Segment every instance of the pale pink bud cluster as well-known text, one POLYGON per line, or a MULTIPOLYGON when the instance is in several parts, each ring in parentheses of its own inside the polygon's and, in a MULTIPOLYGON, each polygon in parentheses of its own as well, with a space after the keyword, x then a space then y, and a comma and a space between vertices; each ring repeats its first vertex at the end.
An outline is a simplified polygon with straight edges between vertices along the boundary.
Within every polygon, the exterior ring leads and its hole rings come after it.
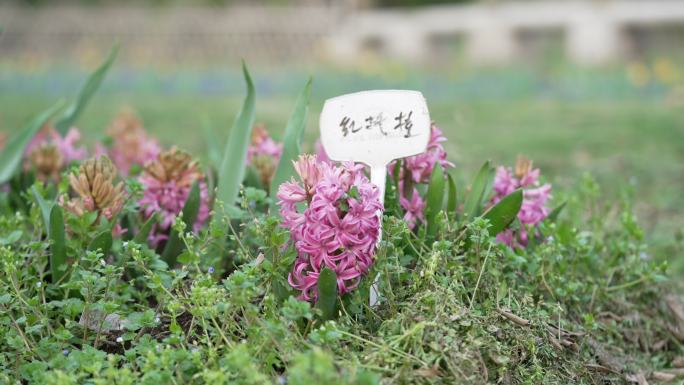
POLYGON ((528 241, 527 229, 536 225, 548 216, 549 210, 546 205, 551 193, 551 184, 539 185, 540 169, 532 169, 532 162, 524 157, 519 157, 516 163, 515 171, 510 168, 498 166, 493 186, 494 196, 491 201, 492 205, 498 203, 502 198, 518 189, 523 188, 523 202, 517 217, 524 228, 518 232, 508 229, 497 235, 497 240, 511 247, 526 246, 528 241))
MULTIPOLYGON (((412 230, 419 223, 424 223, 425 219, 424 215, 425 203, 418 190, 415 186, 419 184, 428 184, 435 166, 440 166, 445 170, 455 165, 447 160, 447 154, 442 143, 448 140, 436 125, 432 123, 431 130, 431 136, 426 151, 423 153, 410 157, 404 159, 401 164, 402 168, 399 173, 400 203, 405 212, 404 218, 412 230)), ((394 175, 394 168, 397 162, 393 162, 389 167, 390 176, 394 175)))
POLYGON ((73 127, 69 129, 67 133, 63 136, 51 125, 46 124, 32 139, 24 152, 28 155, 36 149, 47 144, 54 145, 59 152, 65 164, 68 164, 74 161, 84 160, 87 156, 87 151, 85 147, 77 145, 81 138, 81 133, 77 128, 73 127))
POLYGON ((140 119, 132 111, 124 110, 118 114, 107 129, 107 133, 111 138, 112 142, 109 148, 99 145, 96 148, 96 152, 109 155, 116 166, 124 176, 128 175, 132 166, 136 165, 141 166, 155 159, 162 149, 157 140, 146 132, 140 119))
POLYGON ((363 166, 348 162, 339 167, 320 161, 313 155, 303 155, 293 164, 301 180, 283 183, 279 188, 277 195, 284 226, 290 230, 290 235, 298 255, 288 279, 291 286, 300 292, 300 300, 315 301, 317 297, 317 284, 319 274, 323 268, 328 267, 337 273, 338 294, 345 294, 358 286, 362 276, 367 274, 374 261, 374 254, 380 231, 380 217, 383 207, 380 201, 379 191, 362 172, 363 166))
POLYGON ((283 144, 273 140, 264 127, 259 125, 253 128, 251 144, 248 148, 247 159, 247 165, 254 166, 260 178, 261 182, 264 186, 268 186, 275 172, 282 153, 283 144))

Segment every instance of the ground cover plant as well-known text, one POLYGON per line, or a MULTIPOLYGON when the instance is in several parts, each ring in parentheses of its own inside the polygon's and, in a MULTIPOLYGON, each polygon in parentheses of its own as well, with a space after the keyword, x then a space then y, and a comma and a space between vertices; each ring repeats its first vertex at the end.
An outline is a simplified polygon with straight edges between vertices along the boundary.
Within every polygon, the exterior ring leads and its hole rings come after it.
POLYGON ((389 383, 640 383, 684 380, 684 308, 677 283, 668 278, 666 262, 649 254, 628 193, 615 201, 603 200, 600 187, 588 173, 567 191, 550 184, 532 161, 521 156, 511 165, 483 164, 475 175, 466 175, 446 153, 447 138, 435 122, 427 152, 389 165, 384 206, 361 164, 331 162, 320 148, 312 155, 301 150, 312 83, 304 85, 278 143, 266 127, 255 126, 255 89, 248 71, 243 69, 248 92, 223 147, 211 141, 205 163, 178 146, 163 146, 131 111, 125 111, 108 126, 107 139, 88 149, 79 142, 78 120, 114 59, 115 52, 88 80, 76 100, 65 107, 59 103, 37 116, 7 139, 1 155, 0 278, 0 382, 11 384, 134 384, 315 383, 366 384, 389 383), (374 281, 380 300, 372 307, 368 302, 374 281))

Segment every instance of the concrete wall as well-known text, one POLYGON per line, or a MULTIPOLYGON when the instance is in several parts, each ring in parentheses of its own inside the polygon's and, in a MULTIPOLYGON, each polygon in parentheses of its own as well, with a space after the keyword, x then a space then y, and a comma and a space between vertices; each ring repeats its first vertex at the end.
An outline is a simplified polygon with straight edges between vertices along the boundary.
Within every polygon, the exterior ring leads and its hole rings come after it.
POLYGON ((4 30, 0 38, 0 61, 31 57, 39 60, 61 56, 76 57, 92 51, 104 51, 117 40, 123 47, 121 60, 134 63, 159 62, 203 63, 241 57, 254 62, 276 65, 327 59, 342 63, 353 63, 368 50, 391 58, 418 63, 440 57, 436 43, 452 40, 463 42, 463 54, 475 63, 502 63, 523 58, 530 52, 521 36, 553 34, 561 36, 564 53, 577 62, 590 65, 606 63, 619 58, 635 46, 640 33, 653 29, 684 25, 684 0, 604 0, 600 1, 542 1, 487 3, 459 6, 437 6, 406 10, 396 9, 356 9, 343 2, 335 6, 300 6, 292 8, 262 7, 198 8, 187 7, 179 8, 51 6, 25 8, 14 5, 0 5, 0 24, 4 30))

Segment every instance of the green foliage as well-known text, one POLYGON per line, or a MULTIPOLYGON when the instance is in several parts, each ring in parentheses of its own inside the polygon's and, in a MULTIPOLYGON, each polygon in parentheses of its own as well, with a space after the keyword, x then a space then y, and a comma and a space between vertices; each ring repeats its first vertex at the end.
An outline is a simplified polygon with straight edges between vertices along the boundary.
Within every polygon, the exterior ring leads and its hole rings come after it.
MULTIPOLYGON (((33 230, 43 222, 40 204, 34 199, 28 211, 0 217, 0 322, 7 327, 0 329, 0 381, 7 383, 221 383, 331 383, 335 384, 504 382, 545 384, 615 382, 621 378, 610 372, 587 371, 586 364, 604 365, 595 352, 602 347, 627 373, 667 370, 671 358, 683 352, 675 343, 648 353, 627 337, 638 333, 646 342, 671 338, 672 317, 664 301, 671 289, 661 264, 644 256, 643 234, 629 208, 629 201, 607 201, 605 205, 597 204, 596 186, 586 181, 580 188, 564 193, 566 215, 539 227, 535 246, 513 250, 493 242, 496 218, 510 218, 520 196, 516 192, 475 220, 438 227, 437 241, 429 243, 419 234, 407 232, 406 224, 397 217, 385 216, 383 236, 371 276, 379 275, 379 306, 368 307, 368 279, 364 277, 358 289, 339 297, 333 270, 322 271, 317 308, 293 297, 286 280, 296 256, 291 247, 283 247, 290 237, 276 217, 257 213, 241 225, 217 221, 200 235, 180 238, 187 248, 178 258, 186 262, 179 268, 171 268, 154 250, 115 238, 107 254, 91 240, 104 236, 104 228, 78 227, 73 217, 58 218, 61 208, 55 205, 50 240, 33 230), (60 251, 53 246, 60 233, 72 259, 58 286, 45 269, 60 251), (472 247, 464 247, 464 228, 472 247), (62 229, 66 218, 70 231, 62 229), (491 214, 502 209, 507 215, 491 214)), ((244 192, 245 207, 262 204, 266 193, 253 189, 244 192)), ((26 199, 47 195, 37 187, 26 199)), ((123 217, 136 209, 127 205, 123 217)))
POLYGON ((133 242, 140 244, 146 244, 148 236, 152 228, 157 220, 157 216, 154 212, 145 222, 137 232, 133 238, 133 242))
POLYGON ((443 210, 445 191, 445 179, 442 167, 438 166, 433 170, 428 187, 426 203, 426 209, 427 235, 428 239, 434 239, 437 229, 437 215, 443 210))
POLYGON ((457 216, 457 211, 456 213, 458 202, 458 195, 456 185, 453 178, 451 174, 447 174, 448 189, 447 192, 447 202, 446 211, 450 219, 455 219, 457 216))
POLYGON ((107 229, 96 235, 88 245, 87 250, 92 251, 99 251, 106 257, 109 253, 111 249, 113 241, 111 229, 107 229))
POLYGON ((99 87, 117 55, 118 51, 118 45, 115 45, 111 50, 107 58, 89 77, 81 90, 76 100, 67 108, 59 119, 55 123, 55 127, 58 132, 63 135, 73 126, 99 87))
POLYGON ((292 162, 296 160, 301 152, 301 145, 306 125, 306 121, 312 81, 310 78, 299 95, 295 104, 294 110, 288 121, 283 138, 283 151, 277 167, 271 182, 269 191, 274 194, 282 183, 288 181, 295 173, 292 162))
POLYGON ((39 208, 43 219, 44 228, 49 236, 50 222, 50 215, 52 207, 55 204, 52 202, 46 202, 42 195, 38 190, 39 185, 35 185, 31 187, 31 192, 32 196, 39 208))
POLYGON ((507 228, 516 218, 522 204, 523 198, 523 193, 522 189, 518 189, 500 200, 497 204, 488 209, 482 216, 483 218, 488 220, 490 224, 488 231, 490 235, 495 236, 499 233, 507 228))
POLYGON ((480 169, 470 187, 470 190, 466 197, 464 204, 464 213, 469 218, 474 218, 482 207, 483 200, 487 199, 488 196, 487 191, 491 186, 494 175, 494 170, 491 165, 491 161, 487 161, 480 169))
POLYGON ((59 282, 64 275, 67 269, 66 245, 65 236, 65 225, 63 213, 61 207, 56 205, 52 207, 50 214, 49 233, 51 243, 50 246, 50 266, 52 281, 55 282, 59 282))
POLYGON ((321 311, 321 319, 325 321, 333 319, 336 315, 337 291, 337 274, 331 269, 325 267, 320 271, 317 287, 318 299, 315 307, 321 311))
POLYGON ((218 175, 218 189, 216 195, 216 200, 222 202, 224 210, 227 210, 226 214, 230 214, 233 207, 238 197, 239 190, 245 174, 245 164, 249 143, 254 122, 255 110, 255 95, 254 86, 252 80, 245 63, 243 61, 243 73, 247 87, 247 93, 241 110, 235 120, 227 141, 218 175))
POLYGON ((0 153, 0 184, 7 182, 12 178, 20 165, 22 157, 27 146, 33 137, 43 126, 62 106, 62 102, 59 102, 38 115, 32 120, 16 132, 9 140, 5 147, 0 153))

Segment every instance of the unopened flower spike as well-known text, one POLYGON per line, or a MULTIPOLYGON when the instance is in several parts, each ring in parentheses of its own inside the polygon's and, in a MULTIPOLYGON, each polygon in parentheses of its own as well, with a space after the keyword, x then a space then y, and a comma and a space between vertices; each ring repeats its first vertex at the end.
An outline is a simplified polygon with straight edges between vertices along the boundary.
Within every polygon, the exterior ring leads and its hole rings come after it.
POLYGON ((253 128, 251 143, 248 149, 247 160, 247 165, 251 165, 255 167, 263 186, 269 186, 281 156, 283 147, 282 143, 278 143, 271 138, 263 125, 258 125, 253 128))
POLYGON ((98 212, 98 216, 103 215, 110 221, 123 207, 125 195, 123 182, 114 183, 119 173, 116 168, 108 157, 104 156, 96 158, 92 158, 82 163, 77 172, 70 175, 69 178, 70 185, 76 196, 67 201, 62 198, 62 206, 69 211, 78 216, 80 216, 87 212, 98 212))

